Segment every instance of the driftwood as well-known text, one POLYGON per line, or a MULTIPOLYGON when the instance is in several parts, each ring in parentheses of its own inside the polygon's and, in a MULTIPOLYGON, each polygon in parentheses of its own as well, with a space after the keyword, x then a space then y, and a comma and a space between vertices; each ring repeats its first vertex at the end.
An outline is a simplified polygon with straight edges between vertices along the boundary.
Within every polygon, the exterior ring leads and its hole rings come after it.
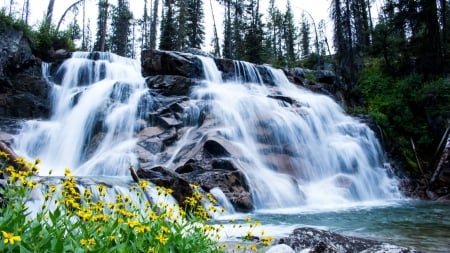
POLYGON ((430 185, 434 184, 437 179, 441 173, 445 166, 444 165, 444 164, 448 159, 450 151, 450 135, 447 139, 447 142, 443 151, 440 159, 437 165, 432 177, 430 181, 430 185))
POLYGON ((410 138, 410 143, 411 141, 412 148, 414 152, 415 157, 420 171, 423 177, 427 187, 427 189, 429 185, 428 180, 423 170, 420 160, 418 156, 414 142, 412 138, 410 138))
MULTIPOLYGON (((129 169, 131 175, 134 181, 139 184, 140 180, 133 166, 130 166, 129 169)), ((153 199, 150 195, 146 189, 143 189, 144 194, 146 198, 150 205, 153 205, 154 203, 153 199)))
POLYGON ((31 169, 23 165, 17 163, 17 161, 19 158, 19 156, 10 148, 8 144, 2 141, 0 141, 0 151, 4 152, 9 156, 9 160, 8 162, 17 168, 21 166, 22 170, 28 170, 31 169))

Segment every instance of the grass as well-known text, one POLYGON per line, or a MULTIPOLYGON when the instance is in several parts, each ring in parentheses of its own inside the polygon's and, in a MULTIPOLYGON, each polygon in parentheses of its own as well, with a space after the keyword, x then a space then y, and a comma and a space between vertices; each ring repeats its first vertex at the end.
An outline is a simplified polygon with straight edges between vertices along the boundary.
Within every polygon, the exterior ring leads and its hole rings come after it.
MULTIPOLYGON (((211 194, 202 194, 198 186, 193 185, 194 194, 186 199, 186 209, 181 209, 177 204, 171 205, 166 201, 161 201, 152 205, 141 197, 137 204, 128 196, 117 193, 114 200, 107 200, 108 187, 102 184, 94 186, 95 194, 87 188, 81 189, 77 186, 75 178, 67 168, 60 185, 40 185, 34 176, 38 170, 39 159, 32 164, 22 159, 15 161, 16 166, 7 165, 9 158, 5 153, 0 152, 1 169, 7 176, 6 184, 1 191, 3 202, 0 211, 0 252, 228 252, 260 252, 274 241, 272 237, 262 235, 261 239, 256 242, 252 241, 254 236, 251 230, 261 224, 248 218, 246 221, 250 224, 250 229, 242 239, 242 243, 236 243, 232 246, 220 242, 222 225, 210 224, 210 212, 224 212, 211 194), (41 192, 44 200, 40 211, 33 215, 25 204, 33 190, 41 192), (207 209, 203 208, 205 202, 210 204, 207 209)), ((150 186, 150 182, 141 180, 139 184, 131 185, 130 190, 140 197, 150 186)), ((158 195, 164 198, 171 194, 171 189, 157 187, 158 195)))

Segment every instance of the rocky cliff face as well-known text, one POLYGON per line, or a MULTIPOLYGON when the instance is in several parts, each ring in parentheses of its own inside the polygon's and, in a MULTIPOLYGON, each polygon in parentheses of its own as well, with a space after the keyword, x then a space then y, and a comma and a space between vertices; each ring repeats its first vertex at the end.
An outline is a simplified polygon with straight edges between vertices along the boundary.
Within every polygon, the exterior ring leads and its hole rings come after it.
POLYGON ((44 118, 48 117, 50 109, 50 100, 49 95, 50 85, 42 78, 41 67, 41 61, 32 54, 30 43, 29 39, 24 35, 23 31, 12 29, 0 31, 0 46, 1 50, 0 55, 0 117, 15 118, 44 118))

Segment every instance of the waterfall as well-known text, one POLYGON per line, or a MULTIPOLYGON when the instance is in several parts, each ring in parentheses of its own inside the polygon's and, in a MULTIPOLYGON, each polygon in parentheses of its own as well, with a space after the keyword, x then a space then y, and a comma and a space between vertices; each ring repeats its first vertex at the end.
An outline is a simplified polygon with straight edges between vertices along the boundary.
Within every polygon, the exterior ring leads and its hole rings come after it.
MULTIPOLYGON (((211 80, 205 81, 206 85, 196 88, 191 97, 201 107, 207 101, 212 114, 221 123, 208 131, 219 135, 233 143, 242 153, 239 162, 250 182, 254 200, 257 208, 269 208, 292 207, 303 205, 320 208, 326 205, 336 206, 349 204, 358 201, 366 201, 399 198, 396 180, 390 177, 384 167, 385 159, 380 145, 371 129, 356 119, 346 115, 337 103, 327 96, 312 93, 289 82, 281 71, 266 67, 266 71, 270 74, 274 87, 263 85, 261 76, 252 64, 235 61, 236 79, 223 83, 211 80)), ((214 76, 221 73, 211 73, 204 76, 214 76)), ((211 63, 204 61, 205 66, 211 63)))
MULTIPOLYGON (((19 154, 31 159, 39 158, 43 161, 41 175, 48 175, 51 169, 54 175, 62 175, 64 168, 71 168, 76 175, 128 175, 128 166, 137 164, 137 158, 132 151, 135 144, 134 133, 139 124, 138 120, 139 113, 152 104, 146 95, 147 91, 141 74, 139 62, 130 59, 107 53, 97 53, 75 52, 71 58, 64 61, 57 71, 55 75, 63 78, 54 82, 52 94, 52 114, 49 121, 28 121, 16 141, 16 149, 19 154)), ((48 75, 48 65, 44 64, 43 74, 48 75)), ((53 79, 47 76, 47 80, 53 79)))
MULTIPOLYGON (((385 159, 381 147, 370 128, 356 119, 345 114, 341 107, 327 96, 315 94, 289 82, 282 72, 266 66, 257 66, 244 62, 234 61, 234 78, 225 82, 213 59, 200 56, 206 81, 192 88, 189 100, 184 102, 184 125, 177 128, 177 139, 164 150, 163 158, 154 157, 151 166, 163 165, 171 169, 177 169, 180 156, 195 145, 202 136, 218 136, 233 145, 232 160, 244 174, 250 186, 253 201, 257 209, 307 206, 316 207, 344 205, 364 201, 393 199, 399 197, 396 180, 388 175, 388 171, 384 167, 385 159), (210 125, 202 128, 199 117, 208 117, 210 125), (263 83, 269 78, 270 85, 263 83)), ((65 168, 71 168, 75 176, 126 176, 130 165, 139 167, 138 157, 135 152, 138 132, 147 127, 152 127, 145 115, 157 111, 141 73, 139 62, 107 53, 88 53, 78 52, 64 62, 51 77, 50 65, 44 64, 43 75, 53 86, 52 96, 53 100, 52 114, 49 120, 35 120, 27 122, 15 143, 17 153, 30 159, 41 158, 41 175, 46 176, 53 169, 53 175, 62 175, 65 168)), ((224 192, 217 188, 214 193, 222 202, 228 205, 224 192)))

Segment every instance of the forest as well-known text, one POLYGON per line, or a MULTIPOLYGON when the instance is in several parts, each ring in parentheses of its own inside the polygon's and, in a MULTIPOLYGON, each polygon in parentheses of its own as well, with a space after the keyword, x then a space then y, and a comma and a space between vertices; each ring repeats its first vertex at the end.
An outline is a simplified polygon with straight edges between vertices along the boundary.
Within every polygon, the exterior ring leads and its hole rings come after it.
POLYGON ((345 99, 344 109, 353 114, 369 114, 382 131, 382 139, 387 150, 397 159, 403 161, 411 175, 419 176, 431 173, 435 159, 434 152, 449 125, 450 114, 449 45, 450 41, 449 26, 450 18, 448 14, 449 4, 448 0, 385 0, 375 16, 372 12, 373 0, 330 0, 329 14, 333 28, 333 38, 327 38, 326 25, 323 21, 316 23, 309 13, 303 11, 299 23, 296 19, 289 0, 283 11, 277 6, 275 0, 268 0, 268 9, 261 8, 262 0, 219 0, 222 12, 213 11, 212 0, 143 0, 144 10, 142 17, 133 16, 128 0, 97 0, 97 17, 86 17, 86 0, 74 1, 61 17, 53 17, 55 0, 49 0, 46 14, 37 27, 30 27, 30 0, 20 1, 11 0, 0 11, 0 29, 12 26, 24 29, 32 41, 35 55, 44 59, 47 50, 65 48, 71 50, 96 51, 109 51, 123 56, 136 57, 138 50, 151 49, 181 51, 188 48, 202 48, 210 44, 210 54, 215 57, 241 60, 259 64, 264 63, 283 68, 303 67, 313 69, 332 69, 339 77, 336 82, 345 99), (207 42, 205 38, 205 12, 213 13, 213 40, 207 42), (92 30, 91 20, 96 20, 96 29, 92 30))

